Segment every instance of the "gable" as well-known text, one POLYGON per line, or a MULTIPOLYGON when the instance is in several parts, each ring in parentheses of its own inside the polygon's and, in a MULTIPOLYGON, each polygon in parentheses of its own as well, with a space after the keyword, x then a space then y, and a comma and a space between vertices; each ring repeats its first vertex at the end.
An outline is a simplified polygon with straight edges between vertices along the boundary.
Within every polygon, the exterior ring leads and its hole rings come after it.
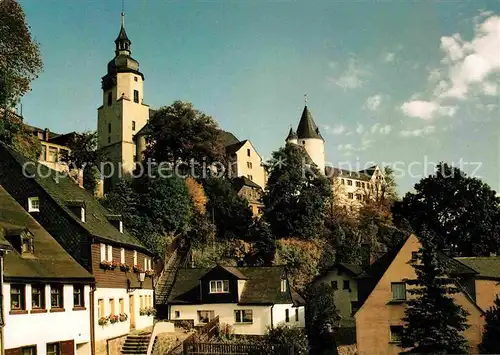
POLYGON ((247 155, 247 149, 251 149, 249 150, 254 153, 258 156, 261 161, 262 159, 262 158, 253 145, 250 140, 245 140, 238 148, 235 152, 239 157, 240 155, 246 157, 247 155))

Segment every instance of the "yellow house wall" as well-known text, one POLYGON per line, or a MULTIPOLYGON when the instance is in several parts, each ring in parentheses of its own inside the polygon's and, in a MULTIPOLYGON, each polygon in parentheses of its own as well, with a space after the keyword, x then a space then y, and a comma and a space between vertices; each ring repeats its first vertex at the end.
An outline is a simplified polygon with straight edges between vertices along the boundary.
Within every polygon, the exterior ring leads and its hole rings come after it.
MULTIPOLYGON (((361 308, 355 315, 356 325, 358 355, 387 354, 397 354, 403 350, 396 344, 390 344, 390 325, 403 325, 402 319, 406 307, 405 303, 388 304, 392 297, 391 282, 400 282, 404 279, 416 278, 415 272, 410 261, 412 251, 418 251, 421 246, 417 238, 412 235, 407 241, 361 308)), ((480 312, 466 297, 463 293, 459 293, 454 296, 456 302, 469 312, 468 321, 470 328, 464 334, 472 348, 472 353, 477 353, 477 346, 481 341, 481 332, 484 325, 484 320, 480 312)))
POLYGON ((483 280, 479 279, 475 280, 476 298, 476 302, 480 308, 485 311, 489 309, 490 307, 494 305, 494 302, 497 296, 500 297, 500 281, 496 280, 483 280))
POLYGON ((248 140, 236 153, 236 172, 237 176, 245 176, 252 175, 252 181, 264 188, 266 183, 265 178, 265 174, 261 158, 251 143, 248 140), (248 168, 247 162, 252 162, 252 168, 248 168), (246 150, 250 149, 250 155, 249 157, 246 150))

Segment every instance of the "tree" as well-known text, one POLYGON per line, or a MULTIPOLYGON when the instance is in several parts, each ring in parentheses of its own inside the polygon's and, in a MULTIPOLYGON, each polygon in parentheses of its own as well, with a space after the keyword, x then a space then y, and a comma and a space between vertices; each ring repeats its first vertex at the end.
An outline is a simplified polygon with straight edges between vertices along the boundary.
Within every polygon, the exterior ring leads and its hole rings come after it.
POLYGON ((0 108, 14 107, 18 101, 30 88, 30 83, 37 77, 43 66, 38 45, 32 38, 30 32, 30 28, 26 22, 25 14, 21 6, 14 0, 4 0, 0 2, 0 108))
POLYGON ((437 248, 432 243, 432 234, 423 228, 422 235, 423 247, 419 250, 418 262, 413 264, 418 279, 408 280, 407 284, 414 287, 408 289, 409 294, 415 296, 407 301, 407 307, 403 320, 406 324, 403 329, 401 347, 409 349, 406 353, 429 354, 465 354, 469 352, 468 344, 462 333, 468 328, 467 321, 467 312, 453 301, 452 295, 458 293, 459 289, 454 285, 452 280, 446 275, 444 268, 437 254, 437 248))
POLYGON ((480 353, 483 354, 500 354, 500 300, 497 296, 492 307, 486 311, 485 316, 485 321, 486 321, 482 342, 479 347, 480 353))
POLYGON ((221 162, 223 158, 224 149, 217 124, 212 117, 200 111, 195 109, 191 103, 176 101, 170 106, 159 108, 149 122, 150 133, 146 138, 148 145, 145 154, 145 158, 152 158, 159 162, 165 162, 176 164, 180 162, 188 163, 192 160, 199 166, 205 163, 207 166, 215 162, 221 162))
POLYGON ((248 232, 253 223, 252 214, 247 201, 236 193, 229 180, 224 178, 208 178, 203 180, 205 192, 208 198, 207 211, 211 217, 217 229, 217 235, 219 239, 229 240, 240 239, 247 239, 248 232))
POLYGON ((264 336, 262 340, 263 343, 268 346, 269 351, 269 355, 274 355, 271 345, 284 345, 293 346, 294 351, 293 354, 302 355, 308 355, 308 347, 307 338, 304 330, 298 327, 292 327, 285 325, 279 325, 275 327, 268 329, 264 336))
POLYGON ((61 157, 61 160, 67 163, 71 170, 83 171, 83 184, 85 189, 94 193, 98 184, 99 176, 99 166, 106 158, 102 151, 98 150, 98 136, 96 131, 91 132, 73 133, 72 139, 69 142, 68 147, 71 151, 69 153, 64 151, 61 157))
POLYGON ((299 145, 288 144, 272 154, 272 159, 268 164, 269 176, 268 183, 263 197, 264 205, 264 218, 270 225, 274 235, 279 238, 286 237, 299 237, 309 239, 322 233, 328 200, 331 196, 331 183, 310 161, 304 149, 299 145))
POLYGON ((329 283, 316 283, 310 285, 307 290, 306 295, 307 304, 305 316, 306 326, 306 330, 308 338, 310 351, 311 354, 321 354, 326 350, 333 345, 330 341, 334 341, 333 338, 328 340, 325 334, 327 330, 338 325, 340 318, 335 305, 334 294, 334 290, 329 283))
POLYGON ((276 242, 274 237, 271 232, 269 225, 261 219, 255 220, 249 231, 249 235, 248 239, 254 243, 251 252, 245 256, 245 263, 251 266, 271 266, 275 256, 276 248, 276 242))
POLYGON ((491 252, 499 251, 500 242, 500 198, 495 197, 495 192, 488 185, 477 178, 468 177, 464 172, 445 163, 441 163, 437 166, 435 174, 423 179, 415 185, 415 193, 408 192, 401 202, 397 202, 393 208, 393 212, 396 219, 402 221, 407 220, 418 234, 423 222, 432 230, 437 237, 436 242, 439 249, 455 247, 462 256, 487 256, 491 252))

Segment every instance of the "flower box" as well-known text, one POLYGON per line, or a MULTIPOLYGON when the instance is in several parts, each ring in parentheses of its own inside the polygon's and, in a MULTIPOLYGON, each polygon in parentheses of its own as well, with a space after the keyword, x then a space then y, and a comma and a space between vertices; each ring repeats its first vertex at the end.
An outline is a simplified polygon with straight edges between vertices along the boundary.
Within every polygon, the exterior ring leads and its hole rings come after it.
POLYGON ((141 308, 139 312, 141 316, 153 316, 157 313, 156 312, 155 308, 151 307, 147 308, 141 308))
POLYGON ((116 266, 114 263, 115 262, 106 261, 108 260, 104 260, 100 262, 100 265, 101 269, 108 270, 114 270, 116 266))
POLYGON ((109 322, 112 324, 116 323, 120 320, 119 319, 118 315, 111 315, 107 318, 109 318, 109 322))
POLYGON ((154 270, 147 270, 145 271, 146 277, 148 277, 152 278, 155 274, 154 270))
POLYGON ((108 324, 109 320, 109 318, 107 317, 102 317, 98 319, 98 323, 100 326, 104 326, 108 324))
POLYGON ((128 319, 128 315, 124 313, 121 313, 119 316, 119 320, 120 322, 124 322, 128 319))
POLYGON ((120 270, 124 272, 129 272, 131 268, 128 264, 123 263, 121 264, 120 265, 120 270))
POLYGON ((134 273, 139 273, 144 272, 142 268, 138 265, 134 265, 133 268, 134 273))

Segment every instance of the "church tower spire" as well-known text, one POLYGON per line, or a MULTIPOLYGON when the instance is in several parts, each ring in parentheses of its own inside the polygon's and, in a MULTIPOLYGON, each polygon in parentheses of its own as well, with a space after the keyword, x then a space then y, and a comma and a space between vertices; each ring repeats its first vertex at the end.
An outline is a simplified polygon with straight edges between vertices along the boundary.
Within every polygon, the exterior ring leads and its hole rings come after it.
POLYGON ((131 54, 130 45, 131 47, 131 42, 128 37, 126 32, 124 22, 125 14, 122 10, 121 15, 121 28, 118 36, 115 41, 115 53, 117 56, 123 54, 128 56, 131 54))

